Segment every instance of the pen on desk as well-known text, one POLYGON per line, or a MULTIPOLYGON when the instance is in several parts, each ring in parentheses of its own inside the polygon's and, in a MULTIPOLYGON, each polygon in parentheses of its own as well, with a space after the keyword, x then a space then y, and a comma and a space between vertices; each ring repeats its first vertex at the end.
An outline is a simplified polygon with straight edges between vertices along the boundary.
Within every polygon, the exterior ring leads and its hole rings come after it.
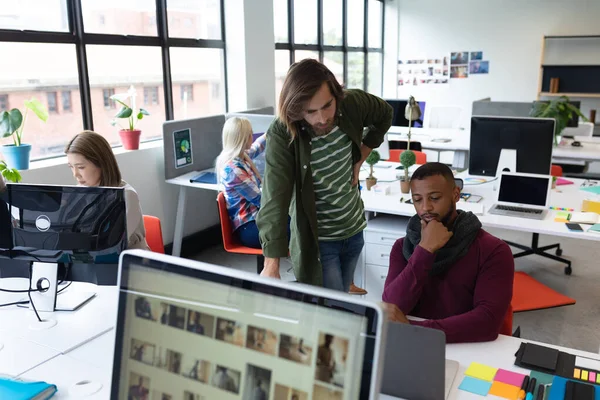
POLYGON ((543 384, 539 384, 538 388, 537 397, 536 395, 536 400, 543 400, 544 398, 545 387, 543 384))
POLYGON ((533 394, 535 390, 536 384, 537 383, 536 378, 531 378, 529 382, 529 386, 527 391, 526 400, 533 400, 533 394))
POLYGON ((519 391, 517 399, 520 400, 524 400, 526 395, 526 391, 528 387, 529 381, 529 376, 525 376, 523 381, 522 383, 521 390, 519 391))

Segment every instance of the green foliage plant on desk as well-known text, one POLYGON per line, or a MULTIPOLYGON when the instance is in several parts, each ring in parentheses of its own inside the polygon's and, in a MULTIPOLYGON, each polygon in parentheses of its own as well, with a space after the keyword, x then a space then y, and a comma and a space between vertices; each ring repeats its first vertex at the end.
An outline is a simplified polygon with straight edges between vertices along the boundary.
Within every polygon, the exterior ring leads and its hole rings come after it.
POLYGON ((367 190, 371 190, 372 185, 373 186, 377 183, 377 179, 374 175, 373 166, 380 161, 381 157, 377 150, 373 150, 369 155, 365 161, 370 167, 370 173, 368 177, 366 179, 366 184, 367 190))

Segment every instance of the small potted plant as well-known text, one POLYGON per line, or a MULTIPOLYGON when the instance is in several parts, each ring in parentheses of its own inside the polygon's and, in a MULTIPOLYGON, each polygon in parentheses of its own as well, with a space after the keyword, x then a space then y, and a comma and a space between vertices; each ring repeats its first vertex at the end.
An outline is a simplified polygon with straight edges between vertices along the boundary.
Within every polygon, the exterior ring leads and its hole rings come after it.
POLYGON ((134 87, 130 86, 129 90, 125 93, 112 95, 110 98, 121 105, 122 107, 115 116, 111 123, 113 126, 118 125, 121 127, 119 133, 123 147, 127 150, 135 150, 139 149, 141 130, 135 128, 135 124, 145 116, 151 115, 143 108, 136 109, 135 99, 137 95, 134 87), (127 119, 128 125, 124 128, 118 123, 117 119, 127 119), (129 104, 126 104, 127 100, 129 100, 129 104))
POLYGON ((30 109, 41 121, 46 122, 48 118, 48 112, 42 103, 34 98, 24 101, 25 111, 24 116, 19 109, 15 108, 9 111, 3 111, 0 115, 0 135, 4 138, 12 136, 13 143, 2 146, 2 152, 7 165, 18 170, 25 170, 29 169, 31 145, 22 142, 23 132, 28 112, 30 109))
POLYGON ((377 179, 373 174, 373 167, 376 163, 380 161, 381 157, 377 150, 373 150, 366 159, 366 163, 370 166, 370 173, 368 177, 366 179, 366 184, 367 190, 371 190, 371 187, 375 185, 377 183, 377 179))
POLYGON ((9 168, 7 164, 4 160, 0 160, 0 174, 4 179, 5 181, 17 183, 21 181, 23 179, 22 178, 18 170, 14 168, 9 168))
POLYGON ((410 150, 407 150, 401 153, 400 162, 404 169, 404 176, 401 180, 401 193, 408 194, 410 190, 409 168, 416 163, 416 156, 414 152, 410 150))
POLYGON ((417 120, 421 115, 421 111, 419 106, 413 96, 410 96, 405 109, 405 117, 409 122, 409 127, 407 145, 407 150, 403 152, 400 157, 400 162, 404 169, 404 176, 401 180, 401 192, 407 195, 410 191, 409 168, 416 163, 416 155, 410 148, 411 135, 412 121, 417 120))
POLYGON ((552 118, 556 121, 554 137, 554 145, 557 146, 559 142, 559 137, 567 126, 574 113, 587 123, 588 119, 581 113, 579 109, 569 102, 569 98, 565 96, 560 97, 548 102, 544 101, 536 102, 531 110, 530 115, 534 117, 545 118, 552 118))

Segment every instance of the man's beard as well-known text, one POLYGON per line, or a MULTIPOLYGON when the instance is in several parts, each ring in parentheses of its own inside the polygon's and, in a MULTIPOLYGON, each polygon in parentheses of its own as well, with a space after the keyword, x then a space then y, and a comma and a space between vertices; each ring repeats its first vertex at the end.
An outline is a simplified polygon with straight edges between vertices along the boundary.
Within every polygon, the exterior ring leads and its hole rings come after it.
MULTIPOLYGON (((451 219, 456 209, 456 205, 454 204, 453 204, 450 209, 443 217, 439 218, 439 214, 422 214, 424 215, 431 216, 435 217, 435 219, 442 223, 446 228, 450 229, 452 227, 448 225, 451 223, 451 219)), ((422 219, 423 219, 421 215, 420 217, 422 219)))
POLYGON ((329 120, 326 124, 319 127, 315 125, 311 126, 314 132, 317 136, 321 136, 326 134, 330 132, 333 128, 334 122, 333 124, 333 120, 329 120))

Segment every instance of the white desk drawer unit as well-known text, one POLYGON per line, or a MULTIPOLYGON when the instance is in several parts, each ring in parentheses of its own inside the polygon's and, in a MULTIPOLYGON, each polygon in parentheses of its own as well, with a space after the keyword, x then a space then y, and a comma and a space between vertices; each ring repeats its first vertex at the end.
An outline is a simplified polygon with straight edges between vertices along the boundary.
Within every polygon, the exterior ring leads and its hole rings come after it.
POLYGON ((361 273, 364 287, 368 293, 365 298, 374 301, 381 301, 384 285, 388 272, 391 249, 398 238, 405 237, 407 224, 409 218, 404 217, 380 214, 369 219, 367 226, 364 232, 365 238, 365 246, 363 251, 364 257, 362 257, 361 273))

